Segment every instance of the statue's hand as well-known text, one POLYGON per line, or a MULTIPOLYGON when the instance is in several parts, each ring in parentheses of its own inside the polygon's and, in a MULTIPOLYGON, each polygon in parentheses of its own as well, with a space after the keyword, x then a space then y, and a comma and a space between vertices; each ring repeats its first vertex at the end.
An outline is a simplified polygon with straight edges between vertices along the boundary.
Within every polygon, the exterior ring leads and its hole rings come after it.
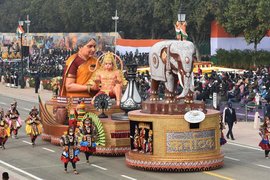
POLYGON ((91 90, 98 91, 100 90, 100 86, 98 84, 94 84, 91 86, 91 90))
POLYGON ((120 81, 116 79, 115 82, 115 84, 121 84, 121 81, 120 81))

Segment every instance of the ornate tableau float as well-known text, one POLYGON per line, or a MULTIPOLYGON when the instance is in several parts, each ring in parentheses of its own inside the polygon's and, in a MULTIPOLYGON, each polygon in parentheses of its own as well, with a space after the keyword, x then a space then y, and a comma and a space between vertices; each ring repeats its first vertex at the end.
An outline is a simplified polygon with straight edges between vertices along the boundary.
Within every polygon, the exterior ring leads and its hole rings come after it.
POLYGON ((192 56, 194 52, 194 45, 188 41, 182 41, 173 40, 169 41, 163 41, 155 44, 152 48, 149 57, 150 70, 152 79, 151 84, 151 93, 150 98, 142 103, 142 110, 130 111, 128 115, 130 122, 131 150, 126 155, 126 164, 131 167, 147 170, 158 171, 198 171, 214 169, 223 166, 224 155, 220 152, 220 142, 219 117, 220 113, 218 111, 206 109, 204 103, 200 101, 193 101, 193 94, 194 89, 193 80, 193 67, 192 56), (165 98, 161 100, 158 95, 158 87, 160 82, 164 82, 165 86, 165 98), (179 95, 175 94, 178 80, 183 90, 179 95))
MULTIPOLYGON (((42 120, 44 131, 42 135, 43 140, 50 141, 52 144, 59 145, 61 135, 67 130, 68 126, 68 117, 74 117, 69 115, 70 110, 75 108, 77 116, 77 124, 79 125, 81 119, 85 113, 90 112, 98 115, 101 113, 98 111, 102 110, 108 117, 100 117, 101 122, 105 133, 105 146, 97 146, 95 154, 100 155, 107 155, 111 156, 118 155, 123 155, 130 150, 130 133, 129 121, 125 120, 113 119, 112 115, 116 113, 124 113, 116 103, 119 103, 119 96, 115 103, 111 104, 108 99, 104 98, 105 96, 109 97, 105 94, 101 94, 95 97, 95 101, 91 98, 78 98, 74 97, 72 98, 57 96, 55 96, 50 100, 43 104, 40 98, 40 115, 42 120), (105 106, 103 106, 105 102, 105 106)), ((117 64, 121 66, 121 73, 123 67, 121 59, 113 53, 113 57, 118 61, 117 64)), ((108 53, 106 53, 100 57, 97 62, 101 64, 108 53)), ((96 79, 91 79, 91 83, 97 83, 96 79)), ((121 107, 123 103, 121 99, 121 107)), ((101 69, 97 71, 103 71, 101 69)), ((103 83, 99 81, 98 83, 103 83)))

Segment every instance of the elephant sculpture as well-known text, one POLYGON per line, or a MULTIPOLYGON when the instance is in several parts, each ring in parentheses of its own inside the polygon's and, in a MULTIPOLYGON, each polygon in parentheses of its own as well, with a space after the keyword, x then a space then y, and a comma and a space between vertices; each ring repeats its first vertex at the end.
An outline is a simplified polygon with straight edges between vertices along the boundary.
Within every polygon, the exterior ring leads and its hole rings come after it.
POLYGON ((166 40, 157 43, 152 46, 149 56, 149 62, 151 77, 151 84, 150 101, 155 101, 159 100, 158 97, 158 92, 157 92, 159 84, 161 81, 165 83, 165 97, 164 99, 166 103, 171 103, 177 100, 182 99, 187 103, 192 103, 193 101, 194 84, 193 69, 193 56, 195 49, 193 43, 189 41, 170 40, 166 40), (178 80, 183 89, 180 95, 176 96, 175 95, 178 80))

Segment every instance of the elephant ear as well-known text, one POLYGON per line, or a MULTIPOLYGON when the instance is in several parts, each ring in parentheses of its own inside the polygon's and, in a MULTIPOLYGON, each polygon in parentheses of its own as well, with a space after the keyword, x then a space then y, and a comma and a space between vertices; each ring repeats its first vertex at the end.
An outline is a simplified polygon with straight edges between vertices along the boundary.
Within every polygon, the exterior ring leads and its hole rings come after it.
POLYGON ((165 64, 167 59, 167 47, 165 47, 161 49, 160 53, 160 57, 163 63, 165 64))

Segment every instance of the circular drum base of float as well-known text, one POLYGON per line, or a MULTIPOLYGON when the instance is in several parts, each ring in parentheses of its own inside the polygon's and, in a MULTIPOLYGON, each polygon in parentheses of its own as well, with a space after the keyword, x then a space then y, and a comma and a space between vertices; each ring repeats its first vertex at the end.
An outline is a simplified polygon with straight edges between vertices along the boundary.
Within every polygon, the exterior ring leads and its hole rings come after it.
POLYGON ((142 113, 140 110, 129 112, 130 125, 131 149, 126 155, 126 164, 131 167, 145 170, 156 171, 201 171, 210 170, 222 167, 224 163, 224 156, 220 149, 220 136, 221 136, 219 127, 220 117, 220 112, 215 110, 207 109, 207 113, 202 121, 195 123, 188 122, 183 115, 153 114, 142 113))
POLYGON ((126 154, 126 163, 129 167, 137 169, 145 170, 150 171, 160 171, 181 172, 187 172, 202 171, 206 171, 215 169, 223 167, 224 163, 224 156, 225 155, 221 154, 219 156, 213 157, 209 157, 205 159, 187 160, 189 159, 183 160, 185 159, 162 159, 162 157, 154 157, 150 155, 145 155, 137 153, 131 151, 127 153, 126 154))

